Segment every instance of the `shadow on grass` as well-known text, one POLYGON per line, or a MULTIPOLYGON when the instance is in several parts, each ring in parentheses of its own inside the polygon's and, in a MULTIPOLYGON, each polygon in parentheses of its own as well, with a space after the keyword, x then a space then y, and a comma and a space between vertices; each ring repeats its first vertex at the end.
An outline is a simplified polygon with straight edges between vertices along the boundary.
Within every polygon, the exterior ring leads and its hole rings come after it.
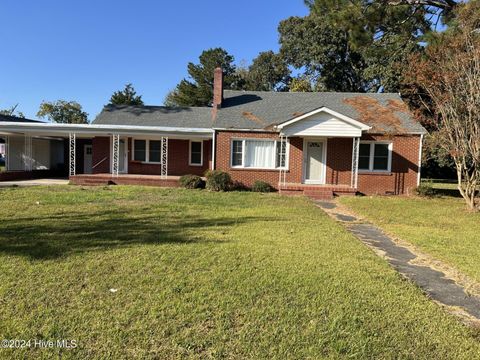
POLYGON ((437 196, 448 197, 453 197, 460 198, 461 196, 461 195, 458 189, 454 189, 438 188, 433 188, 435 189, 435 193, 437 196))
POLYGON ((139 244, 159 244, 222 243, 221 235, 227 231, 229 227, 247 222, 262 221, 268 221, 268 218, 243 217, 239 218, 208 218, 191 216, 187 218, 177 217, 173 214, 144 213, 140 211, 110 211, 106 213, 74 214, 55 214, 47 217, 35 218, 19 218, 3 221, 0 236, 0 253, 24 256, 34 260, 43 260, 54 259, 67 256, 71 254, 132 246, 139 244), (213 232, 213 240, 207 240, 197 234, 201 231, 213 232), (214 238, 218 233, 218 239, 214 238))

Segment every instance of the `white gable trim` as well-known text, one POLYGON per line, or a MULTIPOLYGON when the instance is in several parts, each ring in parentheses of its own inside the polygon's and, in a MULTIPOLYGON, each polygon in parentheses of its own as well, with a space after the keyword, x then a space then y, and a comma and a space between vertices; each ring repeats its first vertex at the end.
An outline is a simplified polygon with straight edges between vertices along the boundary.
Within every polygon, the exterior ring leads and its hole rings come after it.
POLYGON ((322 107, 292 119, 276 126, 276 128, 280 130, 287 126, 319 113, 324 112, 344 121, 349 124, 362 130, 367 130, 371 129, 371 127, 363 123, 342 114, 332 110, 326 107, 322 107))

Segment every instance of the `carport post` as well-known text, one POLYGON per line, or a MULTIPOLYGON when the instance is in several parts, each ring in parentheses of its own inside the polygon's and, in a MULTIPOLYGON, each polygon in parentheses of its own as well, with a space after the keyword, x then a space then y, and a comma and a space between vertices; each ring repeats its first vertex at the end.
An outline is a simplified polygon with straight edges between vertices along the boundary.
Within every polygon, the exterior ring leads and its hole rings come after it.
POLYGON ((9 171, 10 168, 9 163, 10 156, 9 147, 9 137, 8 135, 4 137, 5 143, 5 170, 8 171, 9 171))
POLYGON ((114 176, 118 176, 119 172, 119 157, 120 135, 116 134, 113 134, 112 137, 112 175, 114 176))
POLYGON ((69 176, 75 176, 76 172, 76 133, 70 133, 69 136, 69 176))

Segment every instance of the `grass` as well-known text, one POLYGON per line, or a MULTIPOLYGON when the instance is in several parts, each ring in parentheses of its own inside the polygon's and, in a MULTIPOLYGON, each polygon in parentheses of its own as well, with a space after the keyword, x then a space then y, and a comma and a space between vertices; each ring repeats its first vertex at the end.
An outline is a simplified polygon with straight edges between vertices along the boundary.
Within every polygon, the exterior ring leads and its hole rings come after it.
POLYGON ((420 290, 393 271, 387 264, 305 199, 282 197, 275 194, 237 193, 212 193, 205 191, 132 187, 86 188, 60 186, 0 190, 1 203, 0 212, 0 339, 76 339, 79 347, 72 350, 50 349, 0 349, 0 358, 193 358, 315 359, 322 358, 442 358, 476 358, 480 352, 480 332, 462 324, 424 296, 420 290))
MULTIPOLYGON (((387 231, 415 245, 423 251, 445 262, 471 277, 475 281, 480 282, 480 220, 480 213, 467 212, 464 200, 459 197, 451 197, 447 196, 430 198, 386 197, 380 196, 376 197, 366 197, 342 198, 340 201, 387 231)), ((450 184, 440 185, 439 189, 447 189, 450 184)))

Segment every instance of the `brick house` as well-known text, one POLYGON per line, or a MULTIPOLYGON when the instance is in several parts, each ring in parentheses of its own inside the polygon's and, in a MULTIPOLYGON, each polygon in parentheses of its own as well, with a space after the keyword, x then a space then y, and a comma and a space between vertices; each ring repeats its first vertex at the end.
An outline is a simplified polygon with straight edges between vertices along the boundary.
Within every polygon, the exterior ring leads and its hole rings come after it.
POLYGON ((9 173, 34 174, 40 170, 67 171, 73 183, 139 183, 165 185, 176 185, 178 176, 186 174, 203 174, 208 168, 229 171, 234 181, 249 186, 256 180, 263 180, 284 193, 329 197, 334 194, 408 194, 418 184, 420 177, 420 165, 424 128, 415 121, 398 94, 256 92, 224 90, 221 69, 215 70, 213 107, 170 108, 157 106, 130 107, 126 106, 107 106, 90 125, 0 122, 0 135, 6 139, 9 173))

